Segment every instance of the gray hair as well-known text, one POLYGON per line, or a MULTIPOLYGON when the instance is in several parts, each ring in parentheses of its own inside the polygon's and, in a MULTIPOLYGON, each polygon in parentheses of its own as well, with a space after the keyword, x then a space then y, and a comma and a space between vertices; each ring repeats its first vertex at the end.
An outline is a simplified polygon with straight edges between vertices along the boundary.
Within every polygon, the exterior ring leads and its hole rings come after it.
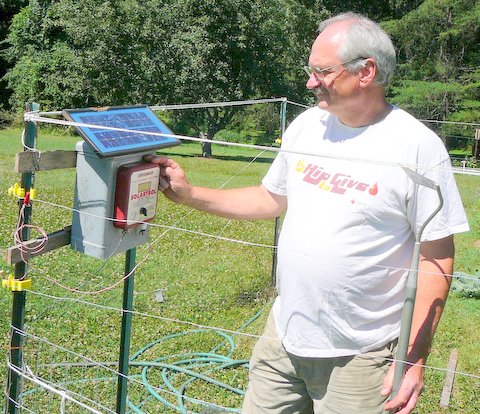
POLYGON ((338 57, 342 62, 352 60, 354 61, 344 65, 347 71, 354 73, 358 73, 365 65, 365 61, 360 59, 370 57, 375 59, 377 70, 375 82, 380 85, 387 85, 392 78, 396 65, 396 55, 394 46, 389 36, 379 25, 363 15, 351 12, 347 12, 335 16, 321 22, 317 31, 320 33, 331 24, 342 21, 353 21, 347 32, 347 36, 338 52, 338 57))

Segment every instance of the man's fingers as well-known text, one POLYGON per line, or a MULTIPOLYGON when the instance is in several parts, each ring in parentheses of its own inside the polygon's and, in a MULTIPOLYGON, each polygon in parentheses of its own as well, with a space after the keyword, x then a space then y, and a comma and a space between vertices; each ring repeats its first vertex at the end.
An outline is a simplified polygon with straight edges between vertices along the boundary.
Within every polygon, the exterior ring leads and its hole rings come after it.
POLYGON ((415 392, 411 395, 411 396, 408 402, 405 407, 403 407, 401 411, 398 413, 403 414, 410 414, 414 409, 416 405, 419 398, 419 393, 415 392))
POLYGON ((188 180, 183 170, 178 163, 167 157, 150 154, 143 157, 143 159, 148 162, 154 163, 159 165, 160 169, 158 189, 169 199, 176 202, 181 202, 189 198, 191 190, 191 186, 189 185, 188 180))
POLYGON ((161 176, 167 177, 168 175, 169 177, 169 172, 167 172, 167 168, 171 168, 170 167, 166 167, 162 166, 160 168, 160 172, 161 176))
POLYGON ((171 159, 167 157, 154 155, 152 154, 148 154, 143 157, 145 161, 154 163, 167 167, 167 166, 174 167, 179 165, 176 162, 171 159))
POLYGON ((156 155, 152 154, 148 154, 143 157, 143 160, 148 162, 152 162, 153 159, 156 158, 156 155))
POLYGON ((412 412, 419 398, 421 391, 416 387, 412 384, 408 383, 404 381, 397 395, 392 400, 388 401, 385 405, 385 410, 388 411, 392 410, 399 414, 408 414, 412 412))
POLYGON ((159 190, 163 192, 166 189, 170 186, 169 181, 163 177, 161 175, 159 178, 159 190))
MULTIPOLYGON (((412 413, 418 401, 420 394, 417 392, 412 393, 407 399, 402 399, 400 403, 396 403, 392 408, 386 409, 388 411, 393 409, 396 414, 408 414, 412 413)), ((398 399, 394 399, 391 403, 395 403, 398 399)))
POLYGON ((401 408, 405 407, 414 391, 407 383, 404 378, 396 396, 392 398, 387 402, 385 406, 385 410, 395 410, 395 412, 401 408))
POLYGON ((408 398, 404 398, 404 397, 400 392, 396 397, 388 401, 385 405, 385 411, 392 411, 396 413, 407 404, 408 400, 408 398))

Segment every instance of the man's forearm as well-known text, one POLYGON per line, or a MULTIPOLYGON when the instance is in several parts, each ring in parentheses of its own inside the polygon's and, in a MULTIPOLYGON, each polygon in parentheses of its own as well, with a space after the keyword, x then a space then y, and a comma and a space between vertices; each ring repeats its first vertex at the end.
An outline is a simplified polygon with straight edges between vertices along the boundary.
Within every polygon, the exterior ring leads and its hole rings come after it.
POLYGON ((213 189, 202 187, 192 187, 188 198, 183 199, 181 202, 196 209, 224 217, 235 219, 264 219, 273 218, 279 216, 286 207, 286 201, 283 197, 272 194, 262 186, 252 187, 225 190, 213 189))
POLYGON ((264 219, 278 217, 285 209, 287 204, 286 197, 269 192, 263 185, 226 190, 192 186, 189 181, 184 171, 177 162, 167 157, 150 154, 144 157, 145 161, 159 164, 160 170, 159 189, 172 201, 190 206, 196 209, 224 217, 236 219, 264 219))
POLYGON ((413 363, 424 364, 430 351, 432 340, 443 311, 448 296, 453 268, 454 255, 453 236, 447 238, 435 241, 422 243, 419 268, 417 292, 409 348, 409 360, 413 363))

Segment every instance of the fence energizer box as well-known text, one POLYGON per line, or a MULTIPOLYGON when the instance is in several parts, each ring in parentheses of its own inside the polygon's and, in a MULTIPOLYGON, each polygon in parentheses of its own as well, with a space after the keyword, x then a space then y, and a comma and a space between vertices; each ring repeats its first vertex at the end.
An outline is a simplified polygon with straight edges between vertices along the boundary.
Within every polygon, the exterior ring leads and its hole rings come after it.
POLYGON ((158 189, 160 169, 158 164, 140 162, 136 163, 123 165, 118 169, 117 175, 115 195, 115 216, 114 227, 125 229, 135 227, 140 222, 148 222, 154 218, 157 204, 157 189, 158 189))
POLYGON ((179 141, 172 137, 172 132, 145 106, 134 106, 96 109, 64 110, 64 117, 77 123, 76 128, 86 141, 77 142, 77 171, 71 239, 71 245, 73 249, 96 258, 105 259, 145 243, 149 241, 149 228, 146 224, 155 217, 160 169, 158 165, 142 161, 143 157, 156 149, 178 145, 179 141))

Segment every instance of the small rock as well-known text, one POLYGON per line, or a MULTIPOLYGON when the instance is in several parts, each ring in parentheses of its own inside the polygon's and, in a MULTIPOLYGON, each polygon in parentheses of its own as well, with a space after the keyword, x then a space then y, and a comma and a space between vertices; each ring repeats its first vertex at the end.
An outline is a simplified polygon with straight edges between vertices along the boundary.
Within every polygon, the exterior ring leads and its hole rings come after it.
POLYGON ((164 301, 164 297, 163 293, 161 289, 157 289, 155 293, 155 298, 156 302, 163 303, 164 301))

